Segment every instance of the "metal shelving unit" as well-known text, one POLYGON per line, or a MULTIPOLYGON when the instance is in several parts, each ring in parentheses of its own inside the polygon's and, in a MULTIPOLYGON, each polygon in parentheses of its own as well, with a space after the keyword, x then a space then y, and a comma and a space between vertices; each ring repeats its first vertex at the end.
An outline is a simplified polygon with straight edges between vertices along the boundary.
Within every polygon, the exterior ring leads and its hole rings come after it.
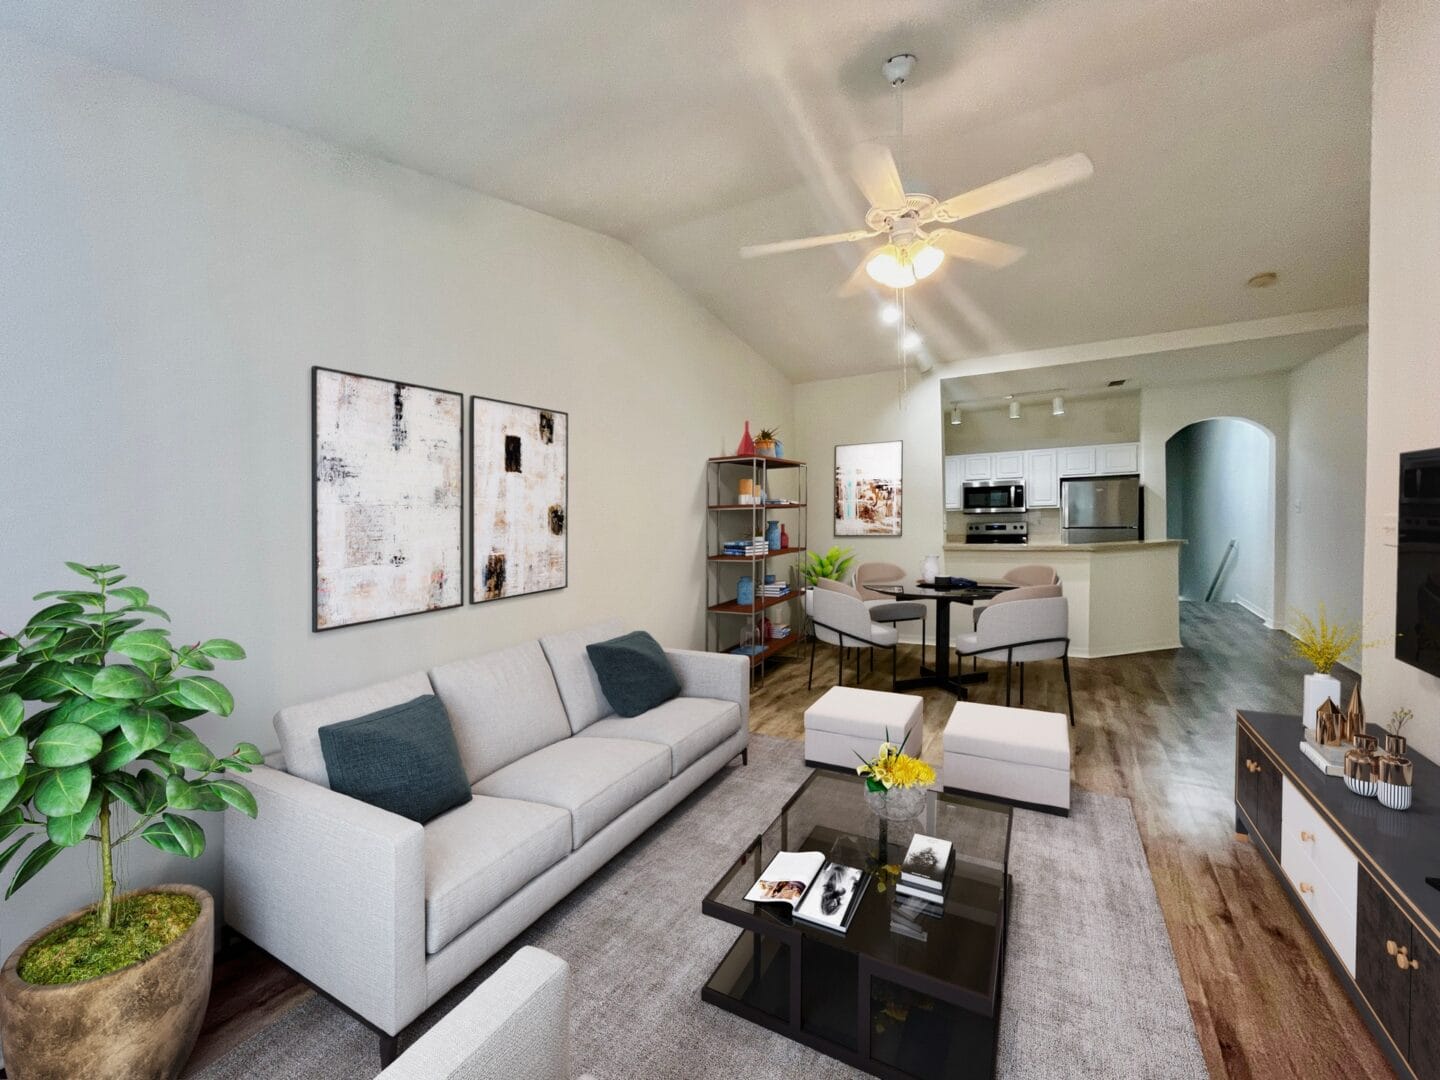
POLYGON ((713 651, 732 651, 742 644, 747 619, 753 643, 764 647, 750 657, 752 673, 763 678, 768 662, 779 657, 802 638, 803 589, 789 557, 806 552, 808 477, 806 462, 758 455, 713 457, 707 461, 707 648, 713 651), (790 535, 790 546, 754 556, 721 555, 723 541, 763 535, 768 520, 782 520, 790 535), (764 636, 765 612, 789 604, 790 635, 768 642, 764 636), (764 597, 763 582, 767 572, 790 582, 792 593, 783 597, 764 597), (782 498, 782 502, 740 503, 738 493, 740 480, 747 479, 769 499, 782 498), (755 584, 755 603, 742 606, 736 599, 739 578, 748 572, 755 584), (771 491, 772 477, 784 490, 771 491), (772 569, 772 562, 785 569, 772 569))

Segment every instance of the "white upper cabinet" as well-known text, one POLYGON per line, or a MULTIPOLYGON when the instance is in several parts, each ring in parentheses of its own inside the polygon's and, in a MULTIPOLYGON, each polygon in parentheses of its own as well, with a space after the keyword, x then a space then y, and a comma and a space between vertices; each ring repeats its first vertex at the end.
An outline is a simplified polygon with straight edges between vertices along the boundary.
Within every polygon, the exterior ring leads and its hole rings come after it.
POLYGON ((998 481, 1014 480, 1018 481, 1025 479, 1025 451, 1019 451, 994 453, 993 460, 991 479, 998 481))
POLYGON ((963 508, 962 493, 962 486, 963 468, 961 455, 947 455, 944 460, 944 504, 946 510, 958 510, 963 508))
POLYGON ((1059 477, 1095 475, 1097 458, 1096 447, 1092 446, 1062 448, 1057 451, 1058 473, 1059 477))
POLYGON ((1097 474, 1106 475, 1139 473, 1139 446, 1135 443, 1123 443, 1103 445, 1095 448, 1098 452, 1098 458, 1096 470, 1097 474))
POLYGON ((1028 508, 1056 507, 1059 503, 1059 481, 1057 465, 1057 451, 1052 449, 1027 451, 1025 455, 1026 485, 1026 499, 1028 508))
POLYGON ((989 454, 971 454, 962 456, 962 481, 987 481, 993 479, 993 456, 989 454))

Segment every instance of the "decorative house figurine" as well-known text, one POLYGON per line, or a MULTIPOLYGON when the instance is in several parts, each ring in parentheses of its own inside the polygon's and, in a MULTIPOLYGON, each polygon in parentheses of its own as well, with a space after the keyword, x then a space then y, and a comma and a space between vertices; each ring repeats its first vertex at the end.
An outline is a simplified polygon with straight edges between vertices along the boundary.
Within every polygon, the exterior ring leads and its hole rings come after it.
POLYGON ((1342 737, 1344 741, 1355 742, 1358 736, 1364 736, 1366 729, 1364 715, 1364 710, 1358 682, 1353 690, 1345 710, 1342 727, 1342 737))
POLYGON ((1326 697, 1316 711, 1315 726, 1315 739, 1320 745, 1337 746, 1344 742, 1343 731, 1344 719, 1338 707, 1330 698, 1326 697))

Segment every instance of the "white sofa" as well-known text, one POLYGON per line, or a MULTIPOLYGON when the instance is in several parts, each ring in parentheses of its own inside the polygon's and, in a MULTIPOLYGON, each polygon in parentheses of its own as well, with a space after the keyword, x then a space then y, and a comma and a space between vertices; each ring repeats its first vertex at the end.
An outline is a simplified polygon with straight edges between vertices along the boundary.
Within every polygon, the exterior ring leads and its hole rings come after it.
POLYGON ((634 719, 615 716, 604 698, 584 646, 625 632, 616 620, 449 664, 280 711, 274 719, 282 754, 247 778, 258 803, 258 817, 226 821, 224 918, 233 930, 255 942, 380 1032, 382 1064, 389 1064, 402 1029, 738 754, 747 754, 750 664, 738 655, 666 650, 681 684, 681 695, 634 719), (329 790, 318 729, 434 692, 449 714, 474 799, 424 825, 329 790))

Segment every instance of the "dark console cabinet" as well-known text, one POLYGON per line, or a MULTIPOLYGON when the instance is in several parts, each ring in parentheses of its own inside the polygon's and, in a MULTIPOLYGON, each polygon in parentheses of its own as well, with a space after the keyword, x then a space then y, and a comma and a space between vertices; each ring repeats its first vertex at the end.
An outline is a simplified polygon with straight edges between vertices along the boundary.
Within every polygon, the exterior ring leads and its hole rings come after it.
POLYGON ((1300 717, 1242 711, 1237 715, 1235 793, 1237 831, 1248 833, 1276 874, 1362 1016, 1402 1078, 1440 1080, 1440 892, 1425 882, 1427 876, 1440 875, 1440 767, 1413 753, 1416 789, 1412 808, 1401 813, 1350 793, 1340 778, 1323 776, 1300 751, 1300 717))

